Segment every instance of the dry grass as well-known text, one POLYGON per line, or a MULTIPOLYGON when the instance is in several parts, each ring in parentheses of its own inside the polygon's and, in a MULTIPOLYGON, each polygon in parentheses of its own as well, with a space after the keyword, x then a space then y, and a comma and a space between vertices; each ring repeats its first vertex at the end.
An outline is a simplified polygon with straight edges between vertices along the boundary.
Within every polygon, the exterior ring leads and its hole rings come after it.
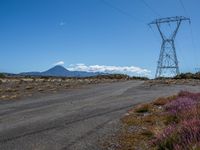
POLYGON ((120 146, 116 149, 125 150, 138 150, 138 146, 139 144, 139 149, 143 150, 146 149, 147 149, 147 145, 145 141, 150 139, 153 135, 154 134, 150 131, 146 129, 142 130, 140 130, 137 134, 136 136, 134 133, 126 132, 122 133, 120 137, 119 136, 119 140, 120 146))
POLYGON ((167 102, 166 98, 160 97, 162 98, 159 98, 153 102, 153 105, 160 106, 162 106, 166 104, 167 102))
POLYGON ((177 98, 177 95, 172 95, 174 96, 165 97, 161 97, 157 99, 152 102, 153 104, 154 105, 158 106, 162 106, 173 100, 177 98))
POLYGON ((166 117, 162 115, 159 114, 161 111, 158 107, 152 104, 147 104, 136 107, 136 109, 131 114, 126 116, 121 119, 123 125, 123 129, 121 133, 119 135, 117 142, 120 146, 117 150, 129 150, 148 149, 148 141, 161 131, 164 128, 165 124, 166 117), (144 110, 149 110, 147 111, 142 111, 144 110))

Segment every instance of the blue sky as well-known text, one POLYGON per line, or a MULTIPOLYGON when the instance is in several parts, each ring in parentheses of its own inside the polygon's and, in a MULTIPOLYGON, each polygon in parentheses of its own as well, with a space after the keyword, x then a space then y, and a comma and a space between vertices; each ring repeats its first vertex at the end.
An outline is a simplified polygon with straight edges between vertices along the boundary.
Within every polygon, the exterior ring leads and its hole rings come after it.
POLYGON ((141 0, 0 0, 0 72, 11 72, 15 73, 27 71, 42 71, 51 67, 58 62, 63 61, 65 67, 75 69, 71 67, 79 68, 82 65, 89 68, 96 65, 101 67, 110 66, 114 67, 118 66, 123 67, 128 67, 132 66, 150 71, 151 76, 154 76, 155 71, 159 54, 161 41, 156 28, 154 28, 154 33, 148 28, 147 24, 156 18, 181 15, 191 17, 192 21, 191 27, 187 22, 183 23, 177 36, 177 53, 180 65, 181 72, 193 71, 200 66, 199 52, 200 42, 200 31, 198 27, 200 26, 199 12, 200 0, 182 0, 187 11, 186 13, 178 0, 145 0, 148 6, 141 0))

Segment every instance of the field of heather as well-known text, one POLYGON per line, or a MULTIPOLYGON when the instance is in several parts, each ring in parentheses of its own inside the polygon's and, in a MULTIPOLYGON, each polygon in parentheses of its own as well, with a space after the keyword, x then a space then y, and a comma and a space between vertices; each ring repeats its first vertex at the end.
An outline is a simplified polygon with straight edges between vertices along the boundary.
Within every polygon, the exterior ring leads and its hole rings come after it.
POLYGON ((111 137, 112 141, 108 140, 104 143, 106 149, 129 150, 143 150, 147 149, 152 150, 200 150, 200 93, 191 93, 186 91, 182 91, 176 95, 168 97, 159 98, 154 101, 150 103, 141 104, 137 106, 132 109, 121 119, 122 125, 121 130, 114 136, 116 137, 111 137))

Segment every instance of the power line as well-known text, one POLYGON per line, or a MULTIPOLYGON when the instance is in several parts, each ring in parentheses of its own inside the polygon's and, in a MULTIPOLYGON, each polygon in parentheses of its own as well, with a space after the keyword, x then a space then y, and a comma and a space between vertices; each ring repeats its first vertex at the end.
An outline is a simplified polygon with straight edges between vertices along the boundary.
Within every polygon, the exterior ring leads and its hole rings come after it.
MULTIPOLYGON (((109 2, 105 0, 99 0, 109 7, 116 10, 117 11, 122 14, 132 18, 133 19, 137 19, 139 22, 144 24, 144 21, 138 18, 137 18, 131 14, 130 14, 122 9, 117 7, 113 5, 109 2)), ((160 41, 158 37, 157 37, 155 32, 150 25, 149 27, 153 34, 155 38, 158 42, 159 44, 160 42, 160 41)), ((148 4, 144 2, 148 8, 149 7, 151 10, 151 7, 149 6, 148 5, 148 4)))
POLYGON ((184 12, 187 17, 188 15, 188 13, 184 4, 182 0, 178 0, 180 4, 183 9, 184 12))
POLYGON ((197 60, 198 59, 197 56, 198 56, 196 52, 196 48, 197 50, 194 38, 193 30, 191 24, 190 25, 190 33, 192 42, 193 50, 194 48, 194 53, 195 65, 198 65, 197 60))
POLYGON ((144 24, 144 21, 141 19, 133 15, 122 9, 118 7, 117 7, 111 3, 105 0, 99 0, 109 7, 124 15, 125 15, 133 19, 135 19, 139 22, 144 24))
POLYGON ((149 28, 153 34, 157 42, 160 44, 160 39, 155 32, 151 26, 149 26, 149 28))
MULTIPOLYGON (((142 2, 147 8, 151 10, 151 12, 157 16, 161 17, 160 16, 160 14, 156 11, 144 0, 140 0, 140 2, 142 2)), ((157 37, 155 32, 151 26, 149 24, 149 27, 153 34, 155 38, 158 42, 159 44, 160 42, 160 41, 158 37, 157 37)))
MULTIPOLYGON (((196 46, 195 42, 194 37, 193 31, 191 23, 190 22, 189 28, 190 26, 190 33, 192 44, 193 50, 194 48, 194 57, 195 65, 198 65, 197 62, 196 46)), ((189 16, 189 14, 182 0, 178 0, 185 14, 185 15, 189 16)))
POLYGON ((156 10, 155 12, 155 8, 154 10, 145 0, 141 0, 139 1, 143 2, 144 5, 152 11, 155 15, 160 17, 161 16, 156 10))

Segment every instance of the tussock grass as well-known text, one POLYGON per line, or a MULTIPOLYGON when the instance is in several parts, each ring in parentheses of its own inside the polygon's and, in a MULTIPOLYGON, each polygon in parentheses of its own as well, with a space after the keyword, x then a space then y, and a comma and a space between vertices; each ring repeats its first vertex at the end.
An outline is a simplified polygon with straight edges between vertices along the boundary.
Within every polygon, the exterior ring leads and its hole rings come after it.
POLYGON ((153 101, 153 105, 160 106, 162 106, 177 98, 177 95, 171 95, 173 96, 165 97, 161 97, 153 101))

